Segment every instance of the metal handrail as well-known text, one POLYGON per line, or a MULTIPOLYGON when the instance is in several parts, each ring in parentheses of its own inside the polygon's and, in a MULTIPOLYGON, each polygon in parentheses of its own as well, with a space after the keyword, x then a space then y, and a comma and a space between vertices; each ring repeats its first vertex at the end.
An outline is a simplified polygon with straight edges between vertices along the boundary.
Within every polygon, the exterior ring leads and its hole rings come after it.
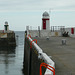
POLYGON ((31 41, 30 44, 30 48, 32 48, 32 42, 35 41, 36 41, 36 45, 37 44, 37 40, 35 39, 31 41))
POLYGON ((29 33, 27 38, 29 39, 30 36, 31 39, 31 35, 29 33))
POLYGON ((48 69, 53 72, 53 75, 55 75, 55 69, 51 66, 45 63, 41 63, 40 66, 40 75, 42 75, 42 66, 46 67, 48 69), (49 69, 49 67, 50 67, 50 68, 49 69), (52 69, 51 70, 51 68, 52 68, 52 69))

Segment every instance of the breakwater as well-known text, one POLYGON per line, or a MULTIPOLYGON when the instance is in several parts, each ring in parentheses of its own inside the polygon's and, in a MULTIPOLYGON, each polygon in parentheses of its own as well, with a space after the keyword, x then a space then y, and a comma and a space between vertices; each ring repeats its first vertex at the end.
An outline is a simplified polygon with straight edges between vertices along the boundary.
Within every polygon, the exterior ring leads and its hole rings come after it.
POLYGON ((0 33, 0 47, 7 46, 11 47, 9 46, 13 47, 11 46, 16 46, 16 45, 15 33, 14 32, 10 32, 8 33, 0 33))
POLYGON ((30 38, 30 36, 27 35, 25 36, 25 44, 24 44, 24 62, 23 62, 23 71, 25 75, 47 75, 48 74, 48 75, 54 75, 55 70, 54 69, 55 68, 55 64, 47 54, 43 52, 43 50, 36 44, 37 43, 37 40, 36 39, 33 40, 30 38), (45 63, 46 64, 46 66, 44 64, 42 65, 42 63, 45 63), (49 69, 49 67, 51 68, 49 69), (40 71, 42 71, 42 73, 40 71), (47 67, 47 66, 49 66, 47 67), (43 68, 41 69, 41 68, 43 68), (50 70, 50 69, 52 69, 50 70), (34 42, 35 41, 35 42, 34 42), (36 42, 36 43, 35 43, 36 42), (42 65, 42 66, 41 65, 42 65), (44 66, 44 67, 43 66, 44 66), (51 67, 50 66, 51 66, 51 67), (46 68, 45 67, 46 67, 46 68), (52 71, 51 71, 52 70, 52 71))

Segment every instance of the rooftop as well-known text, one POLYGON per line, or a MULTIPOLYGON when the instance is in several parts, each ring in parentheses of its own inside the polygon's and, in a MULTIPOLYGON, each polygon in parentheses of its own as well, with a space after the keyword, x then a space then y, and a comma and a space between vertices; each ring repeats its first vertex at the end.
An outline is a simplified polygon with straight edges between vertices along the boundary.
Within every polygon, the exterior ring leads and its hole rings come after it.
POLYGON ((43 16, 49 16, 48 12, 45 11, 43 14, 43 16))

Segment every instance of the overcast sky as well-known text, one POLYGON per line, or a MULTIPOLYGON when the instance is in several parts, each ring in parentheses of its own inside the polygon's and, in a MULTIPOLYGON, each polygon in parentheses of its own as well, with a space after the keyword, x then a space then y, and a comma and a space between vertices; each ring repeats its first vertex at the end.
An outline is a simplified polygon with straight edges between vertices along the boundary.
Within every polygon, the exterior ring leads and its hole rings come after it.
POLYGON ((53 26, 59 26, 74 27, 75 25, 75 0, 0 0, 0 30, 3 30, 4 28, 4 22, 7 21, 8 21, 9 25, 9 28, 12 30, 21 31, 25 31, 25 29, 27 25, 32 26, 32 29, 36 28, 37 26, 41 26, 42 24, 42 15, 44 11, 47 11, 50 15, 50 25, 53 26))

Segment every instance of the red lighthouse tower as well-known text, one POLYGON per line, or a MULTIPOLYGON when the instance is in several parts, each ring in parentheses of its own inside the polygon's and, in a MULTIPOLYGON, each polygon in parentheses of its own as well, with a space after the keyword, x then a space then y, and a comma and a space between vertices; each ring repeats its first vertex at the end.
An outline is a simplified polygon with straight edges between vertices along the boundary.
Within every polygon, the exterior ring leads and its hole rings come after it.
POLYGON ((42 30, 50 30, 50 25, 49 18, 49 14, 45 11, 42 16, 43 16, 42 21, 42 30))

